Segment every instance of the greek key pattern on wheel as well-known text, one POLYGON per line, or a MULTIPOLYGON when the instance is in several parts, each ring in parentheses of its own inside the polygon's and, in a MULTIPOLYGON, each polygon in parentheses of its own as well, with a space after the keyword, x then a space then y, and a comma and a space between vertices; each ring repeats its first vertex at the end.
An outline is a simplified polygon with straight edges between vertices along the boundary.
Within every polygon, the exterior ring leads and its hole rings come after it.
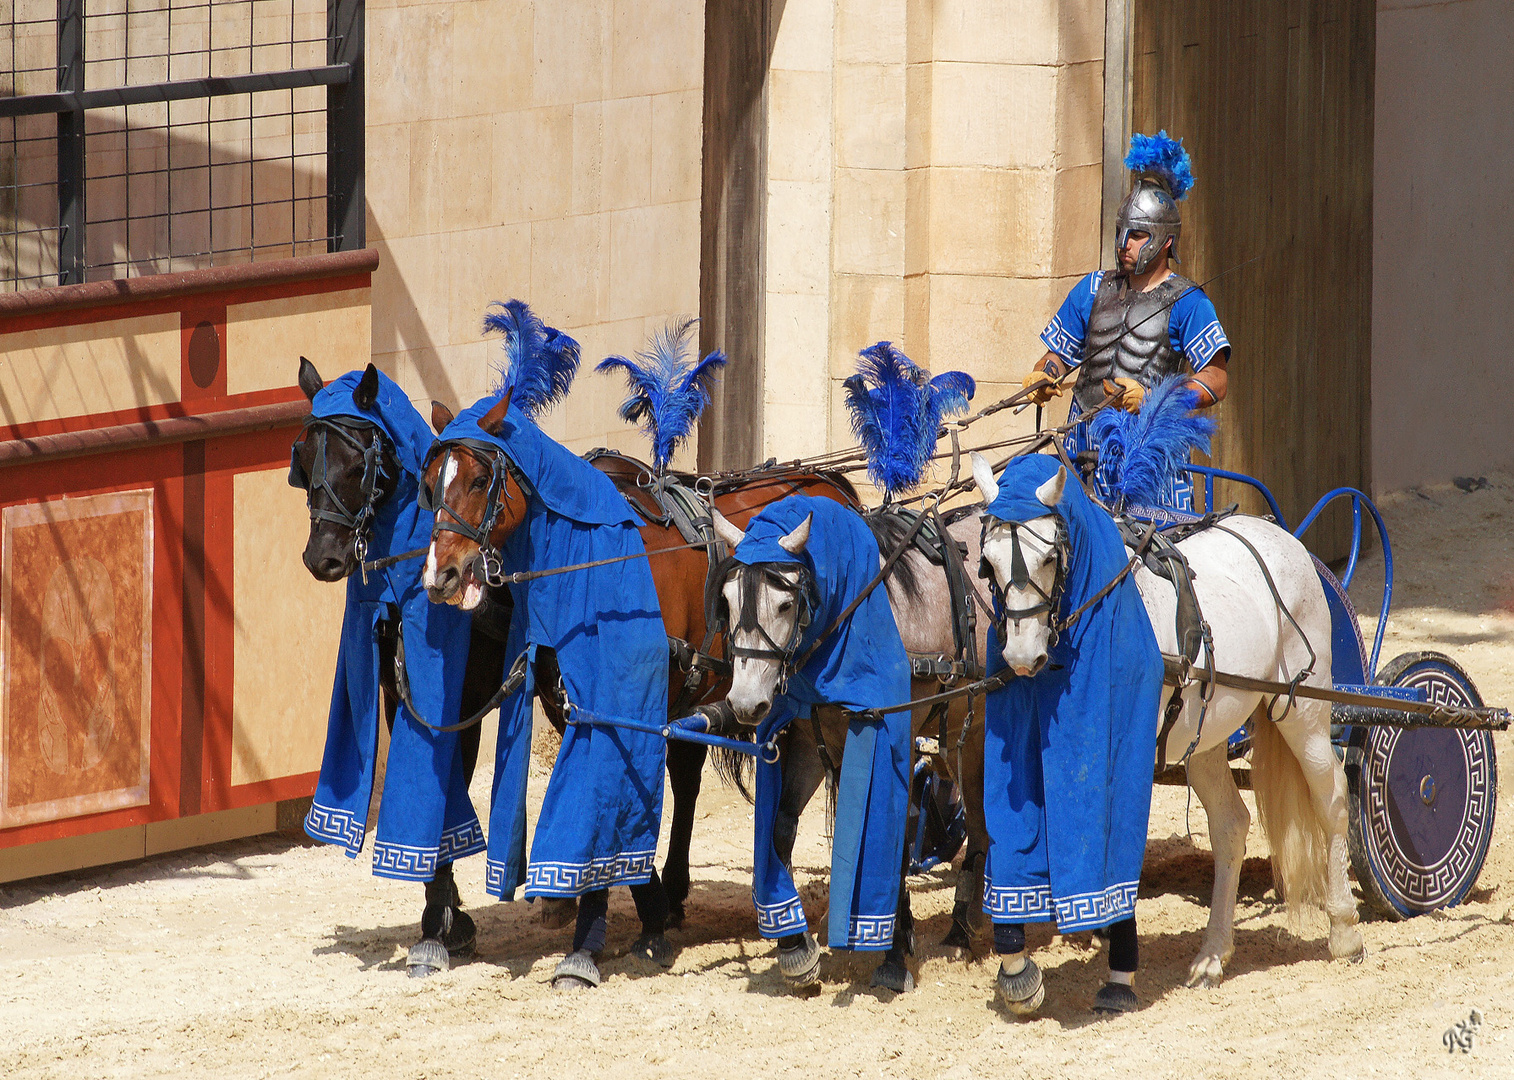
POLYGON ((341 809, 328 807, 313 802, 304 822, 304 828, 309 835, 318 839, 345 847, 350 856, 355 856, 362 847, 364 836, 364 825, 351 813, 341 809))
POLYGON ((799 897, 795 896, 779 904, 766 905, 753 900, 757 914, 759 931, 762 936, 771 938, 804 932, 809 925, 799 897))
POLYGON ((1132 881, 1111 886, 1103 891, 1075 895, 1056 899, 1056 919, 1058 931, 1064 933, 1100 927, 1129 917, 1134 914, 1138 882, 1132 881))
POLYGON ((482 827, 479 820, 475 819, 443 832, 440 839, 438 856, 441 861, 453 861, 486 850, 487 844, 482 827))
POLYGON ((578 864, 543 862, 531 864, 527 871, 526 896, 577 897, 585 892, 622 883, 637 883, 648 880, 653 869, 655 851, 620 853, 615 856, 578 864))
POLYGON ((1044 920, 1050 916, 1052 909, 1052 899, 1049 884, 1039 886, 1015 887, 990 886, 985 892, 984 911, 995 921, 1017 921, 1044 920))
MULTIPOLYGON (((1389 806, 1389 767, 1403 730, 1373 729, 1362 761, 1365 831, 1374 858, 1383 871, 1380 876, 1409 906, 1430 911, 1454 897, 1472 869, 1481 849, 1480 824, 1488 819, 1491 788, 1486 739, 1459 738, 1467 779, 1467 793, 1457 834, 1446 853, 1433 866, 1420 865, 1395 832, 1389 806)), ((1448 683, 1437 680, 1423 684, 1434 704, 1467 704, 1448 683)))
POLYGON ((848 939, 848 948, 886 948, 893 943, 896 921, 895 915, 858 915, 852 922, 848 939))
POLYGON ((437 848, 422 848, 392 843, 376 841, 374 848, 373 873, 378 876, 402 880, 430 881, 435 877, 438 855, 437 848))

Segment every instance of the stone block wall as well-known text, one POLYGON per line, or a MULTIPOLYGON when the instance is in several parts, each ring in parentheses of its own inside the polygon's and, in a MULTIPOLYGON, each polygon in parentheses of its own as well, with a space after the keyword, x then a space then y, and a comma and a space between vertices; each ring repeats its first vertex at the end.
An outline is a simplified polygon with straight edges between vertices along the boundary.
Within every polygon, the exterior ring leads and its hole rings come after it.
MULTIPOLYGON (((1036 337, 1077 277, 1099 265, 1102 167, 1104 0, 787 0, 776 31, 770 86, 765 427, 768 453, 784 457, 850 444, 839 381, 854 371, 857 350, 883 338, 901 343, 912 359, 935 370, 964 369, 978 378, 980 404, 1007 394, 1044 351, 1036 337)), ((1034 417, 995 417, 996 431, 1028 430, 1034 417)))
POLYGON ((604 355, 634 351, 669 317, 698 314, 703 43, 703 7, 699 0, 575 0, 571 3, 531 3, 524 0, 368 0, 368 240, 382 254, 373 292, 373 358, 417 399, 467 405, 488 389, 499 342, 482 336, 481 320, 490 301, 525 298, 545 321, 572 334, 583 346, 584 366, 569 401, 544 419, 545 429, 577 451, 605 444, 645 456, 645 441, 613 414, 623 396, 624 383, 590 371, 604 355))

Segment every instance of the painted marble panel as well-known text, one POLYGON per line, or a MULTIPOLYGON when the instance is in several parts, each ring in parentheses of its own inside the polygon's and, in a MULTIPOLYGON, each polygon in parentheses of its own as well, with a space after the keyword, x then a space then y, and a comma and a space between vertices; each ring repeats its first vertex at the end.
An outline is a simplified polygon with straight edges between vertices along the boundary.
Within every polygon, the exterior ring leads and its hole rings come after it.
POLYGON ((0 828, 147 804, 149 771, 152 571, 153 553, 152 491, 144 490, 8 507, 0 518, 0 815, 0 828))

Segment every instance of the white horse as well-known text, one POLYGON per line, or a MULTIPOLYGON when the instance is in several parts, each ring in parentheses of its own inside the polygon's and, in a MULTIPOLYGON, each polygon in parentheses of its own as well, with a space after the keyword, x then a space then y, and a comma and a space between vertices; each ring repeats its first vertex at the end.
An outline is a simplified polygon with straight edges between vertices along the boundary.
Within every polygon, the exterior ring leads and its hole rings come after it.
MULTIPOLYGON (((1184 691, 1183 707, 1166 740, 1174 761, 1191 748, 1187 775, 1207 814, 1216 867, 1208 930, 1189 972, 1188 985, 1215 986, 1233 952, 1234 908, 1250 818, 1227 762, 1227 739, 1249 719, 1254 719, 1252 778, 1262 824, 1271 845, 1277 888, 1290 907, 1321 906, 1330 919, 1329 948, 1335 958, 1358 958, 1365 949, 1348 880, 1348 801, 1346 776, 1331 744, 1329 703, 1299 698, 1275 723, 1267 717, 1270 695, 1215 686, 1200 732, 1201 683, 1184 691)), ((1193 586, 1204 618, 1212 628, 1214 669, 1247 677, 1287 682, 1309 663, 1309 643, 1315 652, 1314 669, 1304 685, 1330 686, 1332 620, 1312 558, 1297 538, 1273 523, 1256 517, 1234 516, 1220 528, 1202 530, 1177 544, 1194 571, 1193 586), (1264 561, 1292 623, 1280 609, 1257 558, 1264 561)), ((1028 609, 1054 589, 1058 560, 1056 518, 1050 512, 1016 530, 1031 585, 1017 589, 1010 584, 1014 541, 1008 527, 985 513, 982 551, 1010 609, 1028 609)), ((1019 676, 1032 677, 1048 660, 1049 616, 1009 621, 1002 645, 1005 664, 1019 676)), ((1175 587, 1141 565, 1133 572, 1159 645, 1165 654, 1178 654, 1175 587)), ((974 453, 972 474, 988 505, 997 497, 998 484, 986 459, 974 453)), ((1068 476, 1063 468, 1035 492, 1048 509, 1059 502, 1068 476)), ((1193 666, 1206 668, 1212 661, 1206 648, 1193 666)))

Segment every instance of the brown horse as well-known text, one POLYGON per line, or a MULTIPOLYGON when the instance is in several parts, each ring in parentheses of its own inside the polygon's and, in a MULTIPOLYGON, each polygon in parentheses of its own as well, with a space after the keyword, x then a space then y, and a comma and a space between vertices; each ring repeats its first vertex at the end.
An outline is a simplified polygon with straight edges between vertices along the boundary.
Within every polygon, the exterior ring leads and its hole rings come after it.
MULTIPOLYGON (((701 704, 722 701, 727 683, 707 665, 691 671, 686 661, 706 645, 705 585, 710 563, 705 550, 689 547, 676 525, 663 520, 643 485, 652 474, 645 464, 617 455, 602 455, 592 460, 615 483, 644 520, 640 528, 668 637, 690 646, 680 651, 684 662, 670 650, 670 713, 685 715, 701 704)), ((670 742, 666 766, 673 799, 669 849, 661 880, 666 889, 670 926, 682 925, 689 888, 689 846, 707 748, 697 743, 670 742)), ((743 524, 765 506, 795 492, 826 497, 855 508, 861 506, 854 489, 842 475, 818 473, 717 484, 712 497, 726 518, 743 524)), ((427 560, 428 587, 433 601, 470 606, 486 593, 478 543, 455 531, 436 530, 427 560)), ((462 452, 434 456, 423 481, 451 511, 474 527, 480 527, 485 514, 492 463, 475 448, 462 448, 462 452), (443 484, 443 465, 450 471, 443 484)), ((529 503, 516 478, 506 469, 498 516, 488 540, 495 549, 525 520, 529 503)), ((509 406, 508 394, 480 420, 480 427, 493 435, 499 433, 509 406)), ((538 694, 548 719, 561 731, 564 720, 552 693, 538 694)), ((432 426, 440 433, 454 416, 443 405, 433 403, 432 426)))

